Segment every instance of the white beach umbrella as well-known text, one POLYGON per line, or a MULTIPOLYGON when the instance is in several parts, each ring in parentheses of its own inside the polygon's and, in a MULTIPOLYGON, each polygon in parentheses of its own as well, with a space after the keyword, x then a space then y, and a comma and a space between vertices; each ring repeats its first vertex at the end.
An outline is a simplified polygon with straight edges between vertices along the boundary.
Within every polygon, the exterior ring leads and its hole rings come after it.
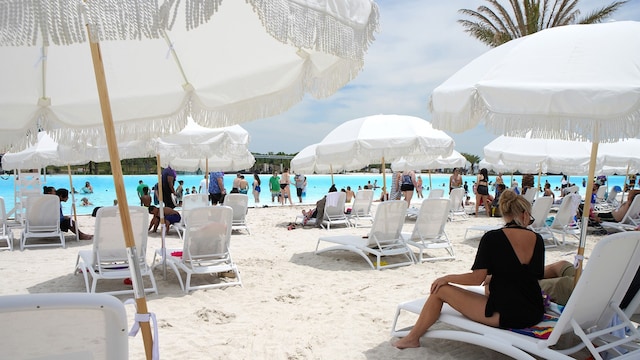
POLYGON ((6 169, 40 169, 49 166, 61 166, 83 164, 88 162, 76 152, 70 150, 72 149, 65 150, 46 132, 39 132, 37 135, 38 141, 24 150, 16 152, 7 152, 2 157, 2 167, 6 169))
MULTIPOLYGON (((514 40, 488 51, 461 69, 433 91, 429 102, 435 128, 459 132, 473 128, 481 122, 496 133, 511 136, 523 136, 530 131, 533 137, 572 140, 591 140, 587 197, 590 199, 599 143, 637 137, 640 132, 640 36, 640 23, 627 21, 590 25, 573 25, 556 27, 514 40)), ((586 226, 583 226, 577 257, 581 264, 586 237, 586 226)), ((582 223, 587 224, 590 203, 586 202, 582 223)))
MULTIPOLYGON (((316 147, 316 160, 317 164, 344 168, 346 170, 356 170, 373 163, 382 163, 384 172, 384 161, 392 162, 404 156, 420 156, 426 159, 441 156, 448 156, 452 153, 454 146, 454 140, 442 131, 434 129, 428 121, 417 117, 402 115, 374 115, 344 122, 329 133, 316 147)), ((383 192, 387 181, 383 175, 383 192)))
POLYGON ((450 156, 440 156, 436 158, 424 157, 417 156, 413 157, 403 157, 391 163, 391 169, 394 171, 419 170, 430 170, 446 168, 464 168, 467 162, 466 158, 458 152, 454 150, 450 156))
MULTIPOLYGON (((135 269, 138 265, 116 140, 139 139, 175 132, 185 126, 187 117, 191 116, 201 125, 223 126, 280 113, 300 100, 305 93, 327 97, 351 80, 362 67, 364 54, 378 25, 377 5, 371 0, 354 0, 338 3, 328 0, 251 0, 245 1, 185 0, 186 16, 177 16, 177 8, 182 2, 147 0, 127 1, 105 0, 37 0, 0 3, 0 79, 0 129, 2 146, 33 143, 38 130, 48 130, 60 141, 74 139, 79 146, 106 136, 129 257, 135 269), (88 37, 91 55, 83 44, 88 37), (219 11, 216 21, 208 22, 219 11), (115 40, 142 40, 146 41, 110 41, 115 40)), ((132 278, 138 314, 143 314, 141 322, 147 358, 152 358, 152 343, 146 302, 140 275, 135 273, 132 278)))
POLYGON ((333 173, 349 170, 359 169, 363 167, 354 159, 354 163, 352 164, 348 162, 339 162, 334 166, 331 164, 319 164, 317 161, 316 150, 317 144, 312 144, 301 150, 290 162, 291 170, 296 173, 302 173, 335 174, 333 173))
POLYGON ((164 160, 161 156, 161 163, 163 167, 171 166, 175 170, 193 172, 200 170, 204 171, 207 173, 211 171, 237 171, 251 168, 255 163, 255 159, 252 153, 246 149, 236 152, 232 157, 230 154, 220 157, 216 156, 205 158, 177 158, 164 160))

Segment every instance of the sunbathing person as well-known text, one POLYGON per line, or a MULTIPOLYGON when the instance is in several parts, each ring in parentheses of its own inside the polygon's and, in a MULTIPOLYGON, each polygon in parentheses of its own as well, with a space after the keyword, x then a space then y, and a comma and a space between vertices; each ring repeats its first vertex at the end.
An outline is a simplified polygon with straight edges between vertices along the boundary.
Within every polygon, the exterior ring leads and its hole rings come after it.
POLYGON ((540 235, 526 228, 533 220, 531 216, 531 204, 523 197, 510 190, 505 190, 500 197, 500 208, 506 224, 503 228, 487 232, 481 239, 471 273, 448 275, 435 280, 431 286, 431 294, 427 299, 416 323, 407 336, 396 341, 393 345, 401 349, 419 347, 420 339, 439 318, 444 302, 472 320, 490 326, 504 328, 524 328, 532 326, 541 321, 544 313, 544 305, 538 280, 544 276, 544 243, 540 235), (481 285, 490 273, 492 277, 489 295, 480 294, 450 284, 469 285, 481 285))
MULTIPOLYGON (((173 209, 168 207, 164 207, 164 219, 165 227, 168 229, 170 225, 181 221, 181 217, 180 213, 173 209)), ((158 227, 160 224, 160 209, 152 205, 148 209, 149 214, 154 215, 149 225, 148 231, 156 232, 158 227)))
MULTIPOLYGON (((93 235, 86 234, 81 231, 77 228, 77 224, 71 220, 70 216, 64 216, 62 210, 62 205, 60 208, 60 228, 63 232, 70 231, 75 234, 76 232, 78 235, 80 240, 89 240, 93 239, 93 235)), ((56 194, 59 198, 61 203, 67 201, 69 193, 67 189, 61 188, 56 190, 56 194)))
POLYGON ((303 225, 306 225, 309 220, 313 218, 317 218, 318 211, 316 206, 316 208, 307 210, 305 211, 303 208, 302 213, 304 217, 303 220, 303 225))
MULTIPOLYGON (((640 194, 640 190, 630 190, 627 201, 623 203, 616 209, 612 211, 608 212, 595 213, 593 210, 593 206, 590 207, 590 219, 598 223, 603 221, 610 222, 618 222, 622 221, 628 210, 632 202, 636 195, 640 194)), ((581 203, 579 206, 578 213, 579 217, 582 217, 582 212, 583 206, 581 203)))

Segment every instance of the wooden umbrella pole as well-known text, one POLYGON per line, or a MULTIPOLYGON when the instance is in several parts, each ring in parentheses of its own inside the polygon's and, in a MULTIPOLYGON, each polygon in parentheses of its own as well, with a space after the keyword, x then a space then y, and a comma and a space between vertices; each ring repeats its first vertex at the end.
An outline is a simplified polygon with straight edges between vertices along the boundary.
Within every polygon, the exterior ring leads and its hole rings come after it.
POLYGON ((206 177, 205 179, 206 189, 204 189, 205 193, 208 194, 209 184, 209 167, 208 156, 205 160, 205 171, 206 177))
POLYGON ((387 199, 387 195, 386 197, 387 191, 386 180, 386 176, 385 161, 384 157, 382 157, 381 162, 381 170, 383 183, 382 192, 382 197, 383 201, 386 201, 387 199))
POLYGON ((75 201, 75 193, 73 185, 71 170, 69 163, 67 166, 70 185, 71 201, 72 201, 71 206, 74 219, 74 223, 75 229, 76 240, 79 241, 79 231, 77 219, 77 211, 75 201))
POLYGON ((428 172, 429 176, 429 189, 430 191, 433 190, 432 182, 432 178, 431 171, 429 168, 428 172))
MULTIPOLYGON (((625 193, 625 187, 627 187, 629 176, 629 163, 627 166, 626 174, 622 189, 622 194, 620 203, 622 204, 624 201, 625 193)), ((627 188, 626 190, 629 191, 632 189, 627 188)))
POLYGON ((335 184, 334 179, 333 169, 331 164, 328 166, 330 166, 330 170, 331 182, 332 185, 335 184))
POLYGON ((539 192, 541 189, 541 165, 539 165, 538 177, 538 181, 537 186, 539 192))
POLYGON ((166 232, 164 218, 164 207, 163 196, 162 173, 160 154, 156 154, 157 169, 158 185, 157 187, 159 204, 159 211, 161 235, 161 243, 163 267, 163 276, 166 281, 166 253, 165 234, 166 232))
MULTIPOLYGON (((144 291, 144 287, 140 270, 139 259, 135 244, 124 184, 122 168, 120 161, 113 119, 100 47, 98 42, 89 41, 100 104, 112 171, 122 226, 132 275, 132 281, 137 313, 143 315, 149 315, 144 291)), ((139 321, 147 360, 151 360, 153 353, 153 341, 150 324, 148 318, 139 321)), ((87 24, 88 33, 91 40, 91 32, 87 24)))
POLYGON ((599 142, 596 129, 596 134, 592 142, 588 179, 583 210, 579 246, 576 257, 576 265, 577 263, 575 278, 574 280, 576 285, 581 275, 584 253, 586 242, 586 238, 591 205, 591 200, 593 188, 596 160, 599 142))

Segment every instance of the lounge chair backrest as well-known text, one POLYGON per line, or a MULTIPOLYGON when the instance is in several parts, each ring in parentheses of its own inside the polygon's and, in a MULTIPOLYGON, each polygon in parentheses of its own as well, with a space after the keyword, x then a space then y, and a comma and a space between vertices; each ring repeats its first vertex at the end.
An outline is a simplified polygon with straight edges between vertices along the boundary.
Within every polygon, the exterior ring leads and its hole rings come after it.
POLYGON ((244 194, 235 193, 231 194, 227 194, 224 199, 223 205, 233 208, 233 220, 241 220, 245 219, 248 208, 248 195, 244 194))
POLYGON ((579 190, 578 186, 576 185, 568 187, 565 190, 566 194, 575 193, 577 193, 579 190))
POLYGON ((537 191, 535 188, 528 188, 524 194, 523 193, 523 197, 529 201, 531 203, 533 203, 536 197, 537 191))
POLYGON ((605 195, 607 191, 607 190, 606 186, 600 186, 597 191, 596 194, 596 202, 604 202, 605 200, 605 195))
POLYGON ((549 196, 540 197, 533 203, 531 216, 535 219, 534 223, 530 225, 532 229, 536 229, 544 227, 546 223, 546 220, 553 202, 553 198, 549 196))
POLYGON ((2 357, 6 359, 78 359, 117 360, 129 358, 127 316, 124 304, 116 297, 104 294, 62 293, 6 295, 0 297, 0 338, 3 344, 2 357))
POLYGON ((640 265, 640 232, 624 232, 607 236, 598 241, 587 262, 582 275, 571 295, 568 302, 548 340, 551 343, 556 343, 561 334, 570 330, 574 321, 584 330, 596 325, 602 328, 609 324, 614 314, 614 310, 608 304, 619 305, 640 265))
POLYGON ((59 230, 60 222, 60 201, 58 196, 47 194, 41 195, 32 195, 27 197, 26 206, 25 223, 29 232, 50 232, 59 230))
POLYGON ((204 193, 197 194, 193 194, 185 195, 182 200, 182 211, 186 211, 190 210, 194 208, 208 206, 209 204, 208 194, 204 193))
POLYGON ((611 204, 615 204, 619 201, 617 201, 617 196, 619 192, 617 186, 614 186, 609 192, 607 196, 606 202, 611 204))
POLYGON ((448 217, 450 206, 450 201, 447 199, 425 199, 422 203, 411 237, 412 240, 431 239, 436 238, 443 233, 448 217))
MULTIPOLYGON (((128 258, 125 241, 123 228, 120 215, 119 207, 115 206, 102 207, 96 212, 95 229, 93 240, 93 267, 99 271, 106 270, 110 268, 120 268, 123 266, 128 266, 128 258)), ((146 255, 147 239, 148 232, 147 227, 149 219, 148 208, 139 206, 129 206, 129 213, 137 252, 140 259, 145 259, 146 255)))
POLYGON ((233 208, 226 206, 212 206, 193 209, 186 213, 188 225, 185 232, 183 252, 183 259, 186 263, 190 263, 191 267, 204 266, 210 265, 210 263, 220 259, 227 259, 229 252, 229 246, 232 228, 233 214, 233 208))
POLYGON ((559 209, 555 217, 553 222, 550 227, 553 228, 563 228, 569 225, 574 221, 574 217, 577 216, 577 210, 580 203, 580 195, 573 193, 564 197, 562 201, 559 209))
POLYGON ((451 204, 451 210, 454 211, 459 211, 464 210, 463 201, 464 195, 465 193, 463 188, 457 188, 455 189, 454 189, 450 192, 449 197, 451 204))
POLYGON ((345 208, 346 196, 346 192, 333 192, 327 194, 325 206, 324 211, 325 218, 329 217, 330 218, 336 216, 344 216, 345 208))
POLYGON ((360 190, 357 192, 352 206, 351 213, 352 216, 368 216, 371 212, 371 208, 373 199, 374 191, 366 189, 368 190, 360 190))
POLYGON ((0 197, 0 221, 1 225, 0 230, 0 242, 6 241, 7 245, 5 246, 0 246, 0 249, 6 249, 13 250, 13 235, 9 226, 7 219, 4 197, 0 197))
POLYGON ((406 214, 407 202, 402 200, 393 200, 383 202, 378 205, 372 226, 369 236, 369 246, 377 246, 380 248, 387 244, 397 242, 401 237, 401 233, 406 214))
POLYGON ((428 199, 436 199, 443 198, 444 194, 444 189, 434 189, 430 190, 428 195, 428 199))

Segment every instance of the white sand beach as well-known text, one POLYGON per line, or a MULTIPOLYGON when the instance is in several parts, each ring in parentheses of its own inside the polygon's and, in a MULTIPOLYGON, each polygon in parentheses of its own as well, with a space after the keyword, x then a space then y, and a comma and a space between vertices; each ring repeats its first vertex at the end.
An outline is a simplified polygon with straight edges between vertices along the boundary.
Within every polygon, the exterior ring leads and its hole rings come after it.
MULTIPOLYGON (((231 243, 232 255, 240 270, 244 286, 194 291, 188 294, 183 293, 173 272, 168 267, 166 281, 159 266, 155 271, 160 294, 147 294, 148 309, 157 315, 159 326, 159 345, 161 358, 166 359, 428 359, 506 359, 510 357, 472 345, 451 341, 423 339, 421 348, 399 350, 390 345, 390 329, 397 303, 427 295, 429 286, 434 279, 445 274, 469 271, 479 239, 464 240, 464 233, 468 226, 501 223, 501 219, 482 216, 447 223, 446 230, 454 245, 456 260, 423 263, 380 271, 372 270, 362 258, 354 253, 339 251, 315 255, 318 236, 330 234, 367 234, 367 229, 333 228, 329 231, 310 227, 287 230, 287 226, 305 207, 297 205, 249 209, 247 217, 252 235, 242 231, 233 233, 231 243)), ((67 248, 41 248, 0 252, 1 290, 2 295, 56 292, 85 292, 83 276, 73 274, 78 250, 91 248, 91 241, 78 242, 69 234, 67 248)), ((546 263, 562 259, 572 261, 577 247, 577 240, 567 245, 546 250, 546 263)), ((144 359, 143 339, 139 334, 129 341, 131 359, 144 359)), ((94 218, 82 215, 78 220, 83 231, 93 233, 94 218)), ((149 240, 149 263, 155 250, 161 246, 160 234, 153 234, 149 240)), ((169 232, 167 247, 181 247, 181 242, 175 232, 169 232)), ((585 255, 589 255, 599 237, 589 235, 585 255)), ((133 322, 134 305, 126 305, 130 326, 133 322)), ((401 317, 403 326, 411 325, 416 317, 401 317)), ((405 229, 409 232, 415 221, 407 219, 405 229)), ((127 287, 120 280, 111 285, 115 288, 127 287)), ((123 301, 132 296, 117 296, 123 301)))

